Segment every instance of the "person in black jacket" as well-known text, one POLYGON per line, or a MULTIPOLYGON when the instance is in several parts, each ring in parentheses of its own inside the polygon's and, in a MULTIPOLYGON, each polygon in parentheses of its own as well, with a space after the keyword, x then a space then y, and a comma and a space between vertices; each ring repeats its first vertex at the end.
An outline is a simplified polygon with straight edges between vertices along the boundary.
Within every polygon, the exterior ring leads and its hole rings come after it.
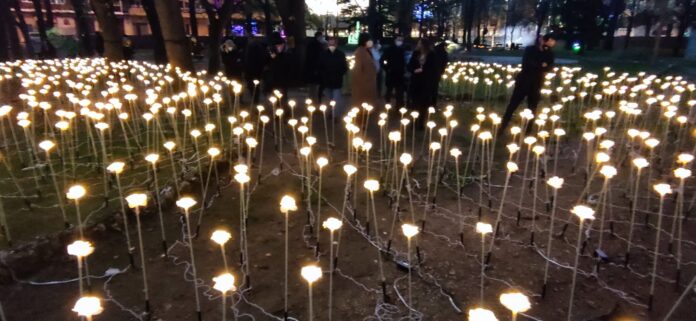
POLYGON ((439 91, 439 84, 444 73, 447 67, 448 61, 448 54, 446 50, 446 41, 441 41, 434 49, 434 55, 436 71, 433 80, 432 84, 433 84, 431 96, 431 106, 437 106, 437 102, 439 91))
POLYGON ((233 39, 230 38, 224 41, 220 48, 221 57, 225 68, 225 74, 228 78, 237 80, 241 80, 243 69, 243 62, 244 54, 243 49, 238 46, 233 39))
POLYGON ((287 51, 285 41, 279 36, 272 38, 272 44, 271 48, 268 72, 268 79, 266 88, 266 92, 269 93, 275 90, 279 90, 283 95, 281 99, 281 102, 283 106, 287 103, 287 92, 289 87, 293 81, 293 60, 290 53, 287 51))
POLYGON ((394 41, 394 45, 387 48, 381 58, 382 69, 385 71, 386 77, 385 83, 386 87, 385 99, 386 103, 390 103, 393 95, 395 98, 396 106, 400 108, 404 106, 405 77, 406 57, 406 53, 403 44, 403 36, 397 36, 394 41))
POLYGON ((523 57, 521 70, 515 78, 515 86, 509 103, 503 117, 499 132, 503 134, 515 111, 525 97, 527 98, 528 108, 534 112, 540 100, 540 93, 543 83, 545 73, 551 70, 554 62, 554 56, 551 50, 555 45, 556 41, 552 35, 547 34, 537 41, 537 43, 526 48, 523 57))
MULTIPOLYGON (((407 69, 411 74, 411 80, 409 90, 409 101, 412 107, 418 111, 422 115, 426 115, 428 107, 430 106, 433 86, 432 81, 437 71, 434 56, 430 42, 427 39, 423 38, 419 40, 417 47, 412 56, 408 64, 407 69)), ((422 129, 424 125, 421 120, 417 125, 418 129, 422 129)), ((418 117, 419 121, 426 117, 418 117)))
POLYGON ((306 83, 310 85, 310 95, 315 94, 318 102, 321 102, 322 92, 321 83, 319 74, 320 70, 318 64, 320 57, 325 49, 325 42, 322 31, 315 32, 315 37, 310 39, 307 44, 306 49, 304 69, 304 79, 306 83))
POLYGON ((348 69, 345 53, 337 48, 337 40, 331 37, 328 41, 328 49, 324 50, 321 55, 318 64, 320 83, 324 90, 326 96, 330 101, 334 101, 336 104, 334 109, 335 113, 334 118, 340 118, 344 112, 344 108, 341 90, 343 85, 343 78, 348 69))

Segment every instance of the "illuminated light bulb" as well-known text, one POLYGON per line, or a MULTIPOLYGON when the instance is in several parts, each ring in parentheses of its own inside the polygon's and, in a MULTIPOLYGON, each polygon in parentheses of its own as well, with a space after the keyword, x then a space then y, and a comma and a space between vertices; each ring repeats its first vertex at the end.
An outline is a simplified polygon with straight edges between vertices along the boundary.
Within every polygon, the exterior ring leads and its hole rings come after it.
POLYGON ((248 171, 248 166, 245 164, 238 164, 233 167, 233 168, 236 173, 247 173, 248 171))
POLYGON ((600 163, 605 163, 609 161, 610 160, 610 156, 606 153, 602 152, 598 152, 595 156, 595 162, 600 163))
POLYGON ((153 164, 155 164, 159 159, 159 155, 157 154, 148 154, 147 156, 146 154, 145 160, 153 164))
POLYGON ((476 232, 478 233, 485 234, 490 233, 492 232, 492 228, 491 224, 481 222, 477 222, 476 227, 476 232))
POLYGON ((471 321, 498 321, 498 320, 493 312, 489 310, 481 308, 477 308, 473 309, 468 310, 468 320, 471 321))
POLYGON ((364 187, 371 192, 374 192, 379 190, 380 185, 378 181, 373 179, 369 179, 364 182, 364 187))
POLYGON ((307 282, 311 284, 320 279, 322 275, 322 271, 321 268, 315 265, 307 265, 309 266, 304 266, 301 270, 301 275, 307 282))
POLYGON ((112 173, 118 174, 122 172, 125 166, 125 163, 117 161, 112 163, 108 166, 107 167, 107 171, 111 172, 112 173))
POLYGON ((506 167, 508 171, 508 172, 513 173, 518 171, 519 169, 518 165, 516 163, 512 162, 507 162, 506 167))
POLYGON ((100 300, 98 297, 90 296, 84 296, 77 300, 72 310, 72 311, 77 313, 80 316, 90 319, 94 316, 99 314, 103 312, 103 308, 100 300))
POLYGON ((210 157, 211 155, 211 158, 214 158, 220 155, 221 152, 220 149, 219 149, 215 147, 210 147, 207 152, 210 157))
POLYGON ((658 139, 654 138, 650 138, 646 140, 645 141, 646 146, 647 146, 652 149, 653 148, 655 148, 658 144, 659 146, 660 141, 658 139))
POLYGON ((684 168, 678 168, 673 171, 675 177, 682 179, 683 179, 687 178, 691 176, 691 170, 684 168))
POLYGON ((609 179, 613 177, 617 174, 617 171, 615 167, 610 165, 603 165, 600 170, 600 172, 605 178, 609 178, 609 179))
POLYGON ((213 288, 221 293, 225 293, 229 291, 236 291, 235 282, 235 278, 232 274, 228 273, 223 273, 218 276, 213 278, 213 288))
POLYGON ((52 143, 54 142, 47 140, 41 141, 38 145, 41 149, 47 152, 51 150, 54 146, 55 148, 55 143, 52 143))
POLYGON ((511 155, 512 154, 516 153, 520 149, 518 145, 515 143, 513 143, 506 145, 506 147, 511 155))
POLYGON ((517 292, 511 293, 505 293, 500 295, 500 301, 502 305, 515 314, 529 310, 531 308, 531 304, 527 296, 521 293, 517 292))
POLYGON ((418 234, 419 232, 419 228, 416 226, 411 224, 405 223, 406 224, 402 224, 401 229, 402 227, 402 232, 406 237, 410 239, 412 237, 418 234))
POLYGON ((667 194, 671 194, 672 192, 671 186, 669 184, 663 183, 660 183, 653 185, 653 189, 662 197, 667 194))
POLYGON ((222 230, 215 230, 211 235, 211 240, 216 243, 222 246, 223 245, 228 241, 231 239, 231 235, 229 232, 222 230))
POLYGON ((93 245, 87 241, 77 240, 67 246, 67 253, 72 256, 80 258, 88 256, 93 253, 94 249, 93 245))
POLYGON ((143 207, 147 205, 147 195, 142 193, 134 193, 127 196, 126 200, 130 208, 132 208, 143 207))
POLYGON ((581 205, 576 205, 571 209, 571 213, 572 213, 578 217, 579 219, 584 220, 590 219, 591 220, 595 218, 594 215, 595 211, 591 208, 587 206, 581 205))
POLYGON ((344 172, 349 176, 353 175, 356 171, 357 173, 357 168, 354 166, 350 164, 347 164, 343 166, 343 168, 344 172))
POLYGON ((238 173, 234 175, 235 182, 236 181, 241 184, 245 184, 249 182, 250 181, 250 177, 245 173, 238 173))
POLYGON ((552 187, 556 189, 560 189, 564 183, 564 179, 557 176, 553 176, 547 180, 547 184, 552 187))
POLYGON ((457 158, 462 155, 462 151, 457 148, 452 148, 450 151, 450 155, 456 158, 457 158))
POLYGON ((70 199, 74 200, 78 200, 83 197, 86 193, 86 189, 81 185, 74 185, 69 188, 67 193, 66 194, 67 198, 70 199))
POLYGON ((322 224, 323 227, 330 230, 330 231, 334 231, 342 227, 342 221, 338 219, 333 217, 329 217, 329 218, 325 220, 322 224))
POLYGON ((328 160, 327 158, 322 156, 323 157, 319 157, 316 161, 316 164, 321 168, 322 168, 327 165, 329 161, 328 160))
POLYGON ((189 197, 183 197, 176 201, 176 205, 179 207, 184 208, 182 209, 187 210, 192 207, 197 203, 193 198, 189 197))
POLYGON ((644 168, 650 165, 646 158, 639 157, 632 160, 633 165, 640 169, 644 168))
POLYGON ((280 210, 281 212, 286 214, 290 211, 295 211, 297 210, 297 206, 294 198, 288 195, 286 195, 281 198, 280 205, 280 210))
POLYGON ((175 148, 176 144, 176 143, 172 141, 168 141, 163 144, 163 145, 167 150, 171 151, 175 148))
POLYGON ((684 165, 689 163, 693 161, 694 157, 692 154, 684 153, 682 153, 677 156, 677 162, 684 165))

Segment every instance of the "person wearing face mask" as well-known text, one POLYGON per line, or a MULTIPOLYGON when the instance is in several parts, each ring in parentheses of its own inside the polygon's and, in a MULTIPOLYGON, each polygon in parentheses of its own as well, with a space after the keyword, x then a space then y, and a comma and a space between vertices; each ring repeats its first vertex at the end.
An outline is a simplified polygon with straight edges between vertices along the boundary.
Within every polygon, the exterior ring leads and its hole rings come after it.
POLYGON ((358 106, 364 103, 374 105, 378 99, 376 83, 377 71, 372 54, 370 50, 373 46, 373 41, 370 35, 366 33, 362 33, 359 37, 358 42, 358 46, 354 53, 355 59, 354 66, 352 70, 351 79, 352 105, 358 106))
POLYGON ((385 83, 386 87, 385 100, 389 104, 394 96, 396 105, 398 107, 403 107, 404 103, 406 54, 403 44, 404 37, 400 36, 397 36, 394 41, 394 45, 387 48, 382 56, 382 68, 384 71, 386 76, 385 83))
POLYGON ((325 95, 328 101, 335 101, 336 105, 334 110, 336 114, 331 116, 335 119, 340 119, 344 111, 344 107, 341 90, 343 85, 343 78, 348 69, 345 53, 337 48, 337 40, 331 37, 328 41, 328 49, 324 50, 320 57, 318 65, 319 73, 321 82, 320 83, 324 90, 325 95))
POLYGON ((310 87, 310 95, 315 95, 316 101, 320 102, 322 94, 321 89, 318 65, 319 59, 326 47, 326 43, 322 31, 317 31, 314 37, 309 40, 306 47, 304 70, 303 74, 304 80, 310 87))
MULTIPOLYGON (((553 69, 554 57, 552 50, 556 42, 554 35, 547 34, 542 37, 533 45, 526 48, 522 60, 522 68, 515 78, 515 86, 508 105, 499 128, 499 133, 503 134, 515 111, 526 96, 528 107, 534 113, 541 98, 540 92, 543 84, 545 73, 553 69)), ((531 128, 530 125, 527 129, 531 128)))
MULTIPOLYGON (((422 37, 418 42, 416 50, 414 51, 408 64, 407 69, 411 74, 411 78, 409 90, 409 100, 411 107, 419 111, 421 115, 426 115, 428 107, 431 106, 432 99, 433 81, 437 71, 435 59, 430 41, 422 37)), ((423 121, 419 121, 425 118, 420 116, 417 125, 419 129, 423 128, 423 121)))

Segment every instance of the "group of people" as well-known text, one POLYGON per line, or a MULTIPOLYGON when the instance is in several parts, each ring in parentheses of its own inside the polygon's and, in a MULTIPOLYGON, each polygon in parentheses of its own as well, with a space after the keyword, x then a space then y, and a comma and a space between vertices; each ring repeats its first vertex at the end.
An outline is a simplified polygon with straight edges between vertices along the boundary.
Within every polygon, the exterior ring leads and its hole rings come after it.
MULTIPOLYGON (((364 103, 376 105, 380 102, 393 103, 397 106, 409 106, 425 113, 430 106, 436 106, 439 81, 446 68, 448 57, 445 43, 441 42, 434 46, 430 40, 424 38, 419 40, 414 50, 408 47, 403 37, 397 36, 392 44, 383 50, 379 42, 366 33, 360 35, 354 54, 354 66, 350 71, 345 51, 340 50, 338 38, 326 38, 322 32, 317 32, 314 37, 308 40, 304 54, 304 68, 296 71, 293 55, 299 54, 278 34, 271 36, 269 40, 257 39, 226 39, 220 48, 227 77, 243 79, 250 88, 255 85, 254 79, 262 82, 259 92, 267 92, 278 90, 285 93, 289 87, 301 83, 309 85, 310 96, 318 102, 336 101, 336 117, 341 115, 348 105, 344 100, 342 92, 345 76, 350 72, 350 89, 352 106, 364 103)), ((252 97, 256 103, 259 97, 252 97)))
MULTIPOLYGON (((350 84, 352 104, 357 105, 364 103, 376 105, 383 95, 385 104, 394 101, 395 105, 401 107, 406 105, 425 113, 430 106, 437 106, 438 85, 448 63, 448 58, 445 42, 440 42, 437 46, 433 46, 430 40, 424 38, 419 40, 416 47, 413 51, 406 47, 403 36, 396 36, 393 44, 382 51, 380 43, 372 38, 369 34, 364 33, 359 36, 358 45, 354 54, 354 64, 350 77, 350 84)), ((310 72, 315 68, 315 74, 319 76, 317 99, 321 101, 322 92, 327 93, 326 97, 335 101, 343 108, 346 106, 340 103, 342 80, 346 70, 345 54, 336 48, 335 38, 328 43, 328 51, 318 55, 317 65, 307 64, 310 72)), ((312 57, 309 51, 312 47, 308 46, 307 62, 312 57)), ((321 38, 321 33, 316 35, 321 38)))

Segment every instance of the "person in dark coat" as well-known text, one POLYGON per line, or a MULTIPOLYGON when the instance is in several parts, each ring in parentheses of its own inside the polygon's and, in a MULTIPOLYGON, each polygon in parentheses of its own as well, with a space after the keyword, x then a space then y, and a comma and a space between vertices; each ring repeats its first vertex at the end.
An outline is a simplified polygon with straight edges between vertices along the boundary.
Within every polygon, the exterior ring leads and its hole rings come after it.
MULTIPOLYGON (((422 115, 426 115, 428 107, 430 106, 433 86, 432 81, 437 72, 435 59, 430 42, 427 39, 423 38, 419 40, 417 47, 412 56, 407 66, 407 70, 411 73, 411 80, 409 90, 409 100, 412 107, 418 111, 422 115)), ((418 121, 417 127, 422 129, 424 125, 422 121, 418 121)), ((419 117, 418 120, 424 119, 426 117, 419 117)))
POLYGON ((272 38, 272 44, 271 48, 268 72, 268 80, 266 88, 266 92, 269 93, 275 90, 279 90, 283 95, 280 102, 285 105, 287 101, 287 95, 288 89, 293 82, 292 76, 293 74, 293 60, 290 53, 287 50, 285 41, 279 36, 272 38))
POLYGON ((124 60, 129 60, 133 59, 134 53, 134 48, 133 41, 128 36, 124 36, 122 41, 124 60))
POLYGON ((504 115, 499 130, 503 134, 515 111, 525 97, 527 98, 528 108, 534 112, 540 100, 541 95, 540 93, 543 83, 545 73, 551 70, 554 62, 554 56, 552 50, 556 42, 554 36, 546 34, 536 42, 538 43, 526 48, 523 57, 521 70, 515 78, 515 86, 511 98, 504 115))
POLYGON ((226 39, 220 47, 220 50, 222 61, 225 67, 225 75, 229 78, 237 80, 241 80, 242 75, 244 66, 244 54, 243 49, 236 44, 233 39, 226 39))
POLYGON ((310 39, 307 44, 304 68, 304 79, 306 83, 310 85, 311 94, 316 94, 317 101, 321 101, 322 91, 320 78, 318 65, 320 57, 325 49, 325 40, 321 31, 315 32, 315 37, 310 39))
POLYGON ((436 73, 434 76, 432 84, 433 84, 431 98, 431 106, 437 106, 437 102, 439 91, 439 84, 445 71, 447 67, 448 61, 448 54, 446 50, 446 41, 441 41, 434 49, 434 54, 436 73))
POLYGON ((393 95, 395 97, 396 107, 404 107, 405 76, 406 66, 406 53, 403 44, 403 36, 397 36, 393 45, 387 48, 381 58, 382 69, 384 70, 386 77, 385 81, 386 89, 385 97, 386 103, 390 103, 393 95))
POLYGON ((335 118, 339 118, 343 115, 344 107, 342 96, 343 79, 348 69, 345 53, 337 48, 337 40, 331 37, 328 42, 328 48, 322 52, 319 61, 318 66, 320 81, 321 85, 324 89, 325 94, 329 101, 334 101, 336 104, 334 108, 335 115, 331 115, 335 118))

